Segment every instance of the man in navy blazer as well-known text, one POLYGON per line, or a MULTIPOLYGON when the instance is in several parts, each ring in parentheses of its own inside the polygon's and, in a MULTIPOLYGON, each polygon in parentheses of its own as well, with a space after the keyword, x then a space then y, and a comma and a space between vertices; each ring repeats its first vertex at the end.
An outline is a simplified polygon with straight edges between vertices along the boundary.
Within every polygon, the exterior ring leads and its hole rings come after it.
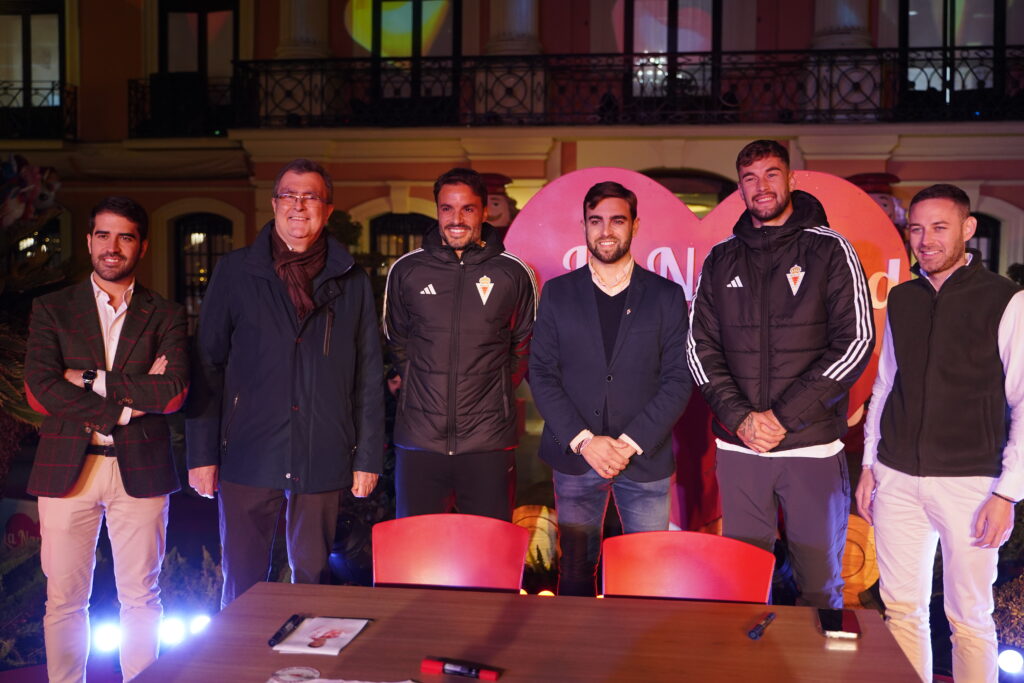
POLYGON ((670 431, 686 406, 693 384, 684 359, 688 327, 686 302, 683 288, 634 264, 629 249, 639 225, 636 194, 616 182, 603 182, 591 187, 584 200, 584 230, 589 253, 588 266, 549 281, 544 287, 534 331, 529 380, 535 402, 545 422, 538 455, 553 468, 561 554, 558 592, 565 595, 595 595, 594 581, 605 511, 612 493, 625 533, 668 529, 669 512, 669 483, 675 468, 670 431))

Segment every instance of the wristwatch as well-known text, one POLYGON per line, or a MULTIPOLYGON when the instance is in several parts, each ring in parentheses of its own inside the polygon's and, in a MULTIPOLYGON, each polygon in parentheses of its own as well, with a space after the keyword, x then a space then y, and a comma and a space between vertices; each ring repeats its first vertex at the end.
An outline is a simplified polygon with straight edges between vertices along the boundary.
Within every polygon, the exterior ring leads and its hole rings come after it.
POLYGON ((83 384, 86 391, 92 391, 94 382, 97 377, 97 370, 85 370, 82 375, 83 384))

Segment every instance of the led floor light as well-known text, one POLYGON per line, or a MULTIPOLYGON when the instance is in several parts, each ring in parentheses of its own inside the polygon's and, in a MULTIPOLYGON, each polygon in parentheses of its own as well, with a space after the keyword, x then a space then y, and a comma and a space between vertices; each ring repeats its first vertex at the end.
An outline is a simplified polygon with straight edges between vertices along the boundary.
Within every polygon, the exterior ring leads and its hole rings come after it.
POLYGON ((1017 674, 1024 670, 1024 656, 1016 650, 1010 649, 1003 649, 998 656, 998 664, 1000 669, 1005 672, 1011 674, 1017 674))

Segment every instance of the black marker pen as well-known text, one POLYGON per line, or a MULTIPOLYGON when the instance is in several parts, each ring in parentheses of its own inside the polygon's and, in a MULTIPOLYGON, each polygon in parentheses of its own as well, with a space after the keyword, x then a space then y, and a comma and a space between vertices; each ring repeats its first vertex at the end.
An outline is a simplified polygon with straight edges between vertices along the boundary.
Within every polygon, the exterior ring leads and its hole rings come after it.
POLYGON ((272 648, 281 642, 290 634, 295 630, 304 619, 303 615, 293 614, 267 642, 272 648))

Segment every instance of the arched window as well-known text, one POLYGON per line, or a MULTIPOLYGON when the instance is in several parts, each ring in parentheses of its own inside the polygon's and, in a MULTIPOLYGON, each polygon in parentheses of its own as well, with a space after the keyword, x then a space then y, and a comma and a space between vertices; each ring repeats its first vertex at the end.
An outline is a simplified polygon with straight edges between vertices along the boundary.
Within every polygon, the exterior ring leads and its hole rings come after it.
POLYGON ((175 299, 186 307, 190 335, 195 331, 202 299, 217 260, 232 249, 232 222, 225 217, 210 213, 189 213, 174 221, 175 257, 175 299))

